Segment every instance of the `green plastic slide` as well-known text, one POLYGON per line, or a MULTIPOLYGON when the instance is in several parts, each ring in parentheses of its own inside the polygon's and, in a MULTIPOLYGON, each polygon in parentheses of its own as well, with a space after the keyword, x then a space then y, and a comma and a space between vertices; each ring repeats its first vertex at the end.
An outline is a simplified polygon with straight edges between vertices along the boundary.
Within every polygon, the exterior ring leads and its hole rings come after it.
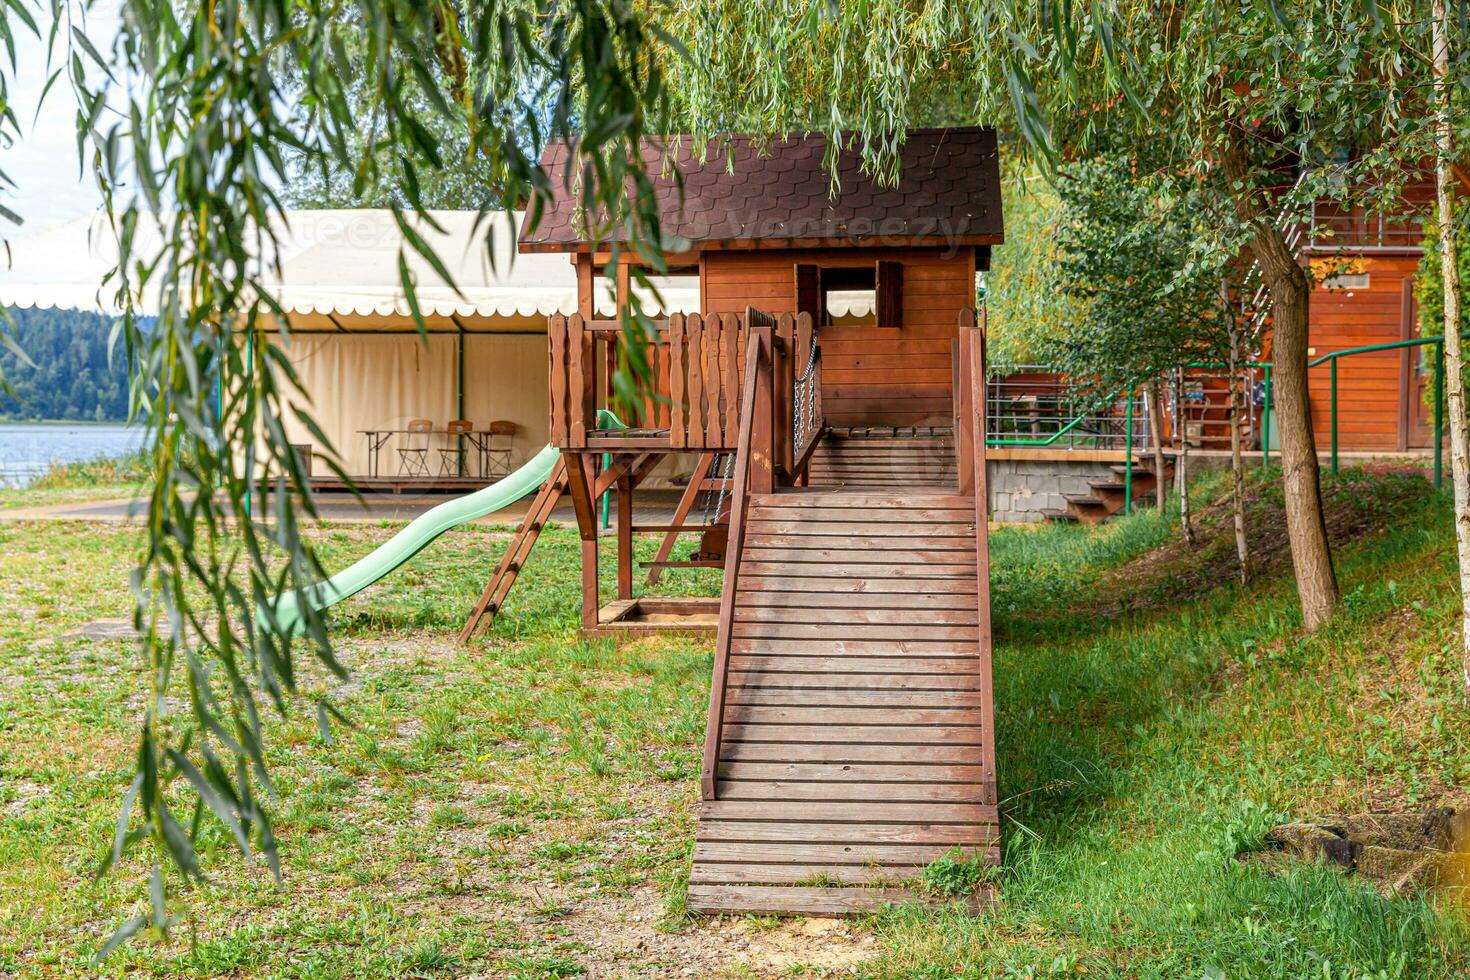
MULTIPOLYGON (((305 590, 303 596, 315 609, 324 609, 354 595, 393 572, 447 531, 500 510, 535 491, 550 478, 560 454, 554 446, 547 445, 525 464, 503 479, 480 490, 435 507, 413 520, 377 549, 336 575, 305 590)), ((302 614, 295 594, 282 594, 276 601, 276 617, 283 632, 294 633, 302 629, 302 614)), ((610 412, 598 411, 598 429, 621 429, 627 427, 610 412)), ((263 615, 258 619, 264 628, 269 620, 263 615)))

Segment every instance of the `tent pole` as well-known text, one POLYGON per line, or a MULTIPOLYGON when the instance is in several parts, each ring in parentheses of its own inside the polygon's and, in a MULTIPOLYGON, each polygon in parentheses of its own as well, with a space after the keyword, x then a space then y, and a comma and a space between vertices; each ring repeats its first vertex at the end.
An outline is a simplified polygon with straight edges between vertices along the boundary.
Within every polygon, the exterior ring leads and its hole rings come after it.
MULTIPOLYGON (((464 363, 465 349, 465 335, 462 328, 456 335, 457 346, 456 357, 456 419, 463 419, 465 412, 465 367, 464 363)), ((465 443, 463 435, 457 437, 457 475, 462 478, 465 474, 465 443)))
MULTIPOLYGON (((244 515, 247 521, 252 519, 252 501, 254 485, 254 477, 255 435, 252 425, 251 442, 247 448, 246 459, 246 485, 244 497, 244 515)), ((246 380, 247 386, 253 386, 254 350, 254 337, 252 331, 247 333, 246 344, 247 355, 246 368, 246 380)))

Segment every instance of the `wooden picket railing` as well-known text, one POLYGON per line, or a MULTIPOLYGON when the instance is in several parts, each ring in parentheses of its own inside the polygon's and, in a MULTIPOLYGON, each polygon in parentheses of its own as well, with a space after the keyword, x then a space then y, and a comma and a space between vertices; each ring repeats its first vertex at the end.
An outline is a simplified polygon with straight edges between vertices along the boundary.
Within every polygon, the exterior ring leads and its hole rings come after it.
POLYGON ((733 448, 738 440, 742 362, 747 317, 731 314, 675 315, 669 317, 667 334, 669 355, 668 387, 666 392, 671 407, 669 429, 670 447, 709 450, 733 448))
POLYGON ((750 323, 763 323, 771 327, 775 417, 786 423, 777 428, 773 459, 785 474, 797 470, 796 441, 813 438, 812 427, 820 417, 820 363, 813 360, 815 336, 810 314, 770 316, 748 307, 745 313, 678 314, 651 322, 652 335, 633 340, 647 365, 652 384, 644 386, 637 404, 630 405, 612 396, 612 376, 618 365, 628 360, 630 339, 617 320, 587 320, 579 315, 553 315, 548 322, 550 371, 550 428, 552 444, 564 449, 600 449, 618 445, 630 448, 734 452, 739 433, 741 388, 750 323), (598 409, 611 409, 630 425, 626 430, 597 430, 595 424, 598 409), (819 373, 806 380, 809 395, 817 400, 815 414, 810 398, 798 407, 797 381, 811 367, 819 373))

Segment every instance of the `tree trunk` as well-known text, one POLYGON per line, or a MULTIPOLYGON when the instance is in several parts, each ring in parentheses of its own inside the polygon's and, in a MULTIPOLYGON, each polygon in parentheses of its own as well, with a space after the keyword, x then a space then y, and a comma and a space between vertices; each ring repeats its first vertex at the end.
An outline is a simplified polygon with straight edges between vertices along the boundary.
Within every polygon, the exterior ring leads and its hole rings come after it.
POLYGON ((1443 296, 1445 401, 1449 420, 1451 466, 1462 612, 1462 683, 1470 697, 1470 462, 1467 458, 1467 427, 1463 375, 1464 360, 1459 333, 1459 302, 1458 237, 1455 223, 1452 166, 1455 160, 1451 110, 1452 93, 1448 84, 1449 50, 1447 15, 1444 0, 1433 0, 1433 40, 1434 86, 1437 103, 1436 132, 1436 184, 1443 296))
POLYGON ((1250 575, 1250 558, 1245 526, 1244 487, 1244 472, 1240 423, 1242 413, 1244 380, 1241 368, 1241 338, 1239 326, 1231 327, 1228 378, 1228 421, 1230 433, 1232 480, 1232 507, 1239 576, 1242 585, 1248 584, 1250 575))
POLYGON ((1221 151, 1224 173, 1238 218, 1249 227, 1249 247, 1272 299, 1273 337, 1273 393, 1279 422, 1286 522, 1304 627, 1312 632, 1327 622, 1338 604, 1340 596, 1331 557, 1322 504, 1318 464, 1310 413, 1307 370, 1309 282, 1273 218, 1267 199, 1253 185, 1243 132, 1233 121, 1221 151))
POLYGON ((1155 506, 1161 511, 1166 508, 1168 486, 1165 479, 1165 457, 1163 445, 1162 392, 1162 379, 1157 379, 1146 387, 1149 404, 1149 421, 1150 437, 1153 453, 1153 467, 1155 486, 1155 506))
POLYGON ((1181 529, 1187 543, 1192 546, 1197 543, 1191 516, 1188 479, 1189 446, 1187 428, 1185 421, 1182 389, 1184 381, 1183 369, 1179 369, 1176 373, 1177 382, 1174 389, 1174 414, 1179 451, 1176 462, 1177 491, 1179 498, 1181 529))

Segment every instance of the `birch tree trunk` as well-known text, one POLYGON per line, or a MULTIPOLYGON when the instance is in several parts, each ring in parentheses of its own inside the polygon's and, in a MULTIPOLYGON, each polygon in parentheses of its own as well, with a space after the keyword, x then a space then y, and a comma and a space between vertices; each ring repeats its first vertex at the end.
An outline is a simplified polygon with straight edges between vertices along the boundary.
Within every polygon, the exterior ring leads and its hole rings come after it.
POLYGON ((1174 414, 1179 450, 1176 462, 1176 488, 1179 498, 1181 529, 1187 543, 1192 546, 1197 543, 1191 515, 1188 478, 1189 448, 1188 433, 1184 413, 1183 391, 1184 375, 1183 368, 1176 371, 1176 383, 1174 387, 1174 414))
POLYGON ((1252 183, 1245 132, 1235 123, 1220 150, 1224 173, 1238 217, 1252 229, 1247 242, 1272 299, 1273 359, 1273 392, 1281 436, 1280 447, 1287 530, 1304 628, 1310 632, 1326 624, 1339 604, 1340 594, 1333 566, 1321 497, 1319 467, 1310 414, 1307 362, 1310 283, 1270 212, 1269 201, 1252 183))
POLYGON ((1238 326, 1231 328, 1228 376, 1228 420, 1230 435, 1232 482, 1232 508, 1239 577, 1242 585, 1248 584, 1250 575, 1250 558, 1245 526, 1244 487, 1244 471, 1240 425, 1242 413, 1244 380, 1241 368, 1241 338, 1238 326))
POLYGON ((1458 265, 1458 236, 1455 224, 1452 168, 1455 157, 1452 123, 1451 88, 1449 81, 1449 32, 1445 0, 1433 0, 1433 53, 1434 91, 1437 102, 1436 187, 1444 309, 1445 398, 1449 422, 1451 466, 1462 612, 1462 681, 1470 697, 1470 462, 1467 458, 1467 428, 1463 376, 1464 365, 1459 322, 1460 283, 1458 265))
POLYGON ((1163 425, 1162 412, 1163 400, 1161 391, 1162 379, 1157 379, 1146 387, 1149 404, 1149 420, 1150 436, 1153 452, 1153 465, 1155 488, 1155 505, 1158 510, 1164 510, 1167 504, 1168 485, 1165 479, 1165 457, 1163 445, 1163 425))

